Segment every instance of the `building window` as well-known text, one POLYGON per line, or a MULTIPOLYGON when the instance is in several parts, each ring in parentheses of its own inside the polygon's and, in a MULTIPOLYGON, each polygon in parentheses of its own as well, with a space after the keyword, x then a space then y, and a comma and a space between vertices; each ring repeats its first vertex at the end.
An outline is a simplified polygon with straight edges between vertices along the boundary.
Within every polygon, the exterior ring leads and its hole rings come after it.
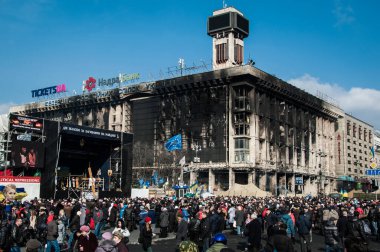
POLYGON ((113 115, 113 122, 116 122, 116 115, 113 115))
POLYGON ((249 139, 245 138, 236 138, 235 141, 235 162, 249 162, 249 139))
POLYGON ((351 146, 347 146, 347 149, 350 150, 351 148, 351 146))
POLYGON ((235 135, 249 135, 249 125, 247 124, 239 124, 235 125, 235 135))
POLYGON ((372 132, 370 129, 368 138, 369 140, 368 139, 369 143, 372 143, 372 132))
POLYGON ((353 127, 353 137, 356 137, 356 125, 354 122, 353 127))
POLYGON ((350 136, 351 132, 350 122, 347 122, 347 135, 350 136))
POLYGON ((350 139, 347 139, 347 142, 350 142, 350 139))
POLYGON ((348 160, 348 164, 351 164, 351 160, 348 160))
POLYGON ((228 45, 227 43, 223 43, 221 44, 217 44, 215 50, 216 48, 216 63, 220 64, 223 63, 227 62, 228 58, 228 45))
POLYGON ((238 65, 242 64, 243 60, 243 46, 242 46, 238 44, 236 44, 234 49, 235 51, 235 63, 240 64, 238 65))
POLYGON ((354 169, 354 172, 357 173, 357 169, 354 169))
POLYGON ((350 168, 348 168, 348 170, 350 173, 352 169, 350 168))
POLYGON ((356 153, 357 149, 356 148, 353 149, 356 153))
POLYGON ((348 157, 351 157, 351 153, 348 153, 348 157))

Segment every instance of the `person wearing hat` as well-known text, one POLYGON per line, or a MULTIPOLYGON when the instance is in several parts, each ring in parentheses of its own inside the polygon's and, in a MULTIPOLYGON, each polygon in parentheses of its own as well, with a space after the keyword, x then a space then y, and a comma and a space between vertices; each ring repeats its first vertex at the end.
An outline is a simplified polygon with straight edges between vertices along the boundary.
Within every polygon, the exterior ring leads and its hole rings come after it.
POLYGON ((140 233, 139 241, 142 245, 143 250, 146 252, 152 252, 152 248, 151 247, 153 234, 151 224, 151 218, 149 217, 145 217, 144 221, 145 223, 140 233))
POLYGON ((113 240, 116 244, 116 249, 117 247, 118 252, 128 252, 128 249, 126 245, 123 241, 124 240, 124 236, 122 232, 118 231, 117 231, 113 233, 113 240))
POLYGON ((42 248, 42 246, 40 242, 36 239, 30 239, 26 244, 26 252, 39 252, 42 248))
POLYGON ((168 211, 166 207, 164 207, 163 206, 162 211, 159 216, 160 233, 160 237, 163 238, 167 237, 168 233, 169 219, 169 215, 168 211))
POLYGON ((95 235, 90 231, 90 227, 86 225, 82 225, 80 229, 80 235, 78 239, 78 245, 79 251, 84 252, 94 252, 98 246, 98 241, 95 235))
POLYGON ((99 243, 99 245, 96 249, 95 251, 98 252, 115 252, 119 251, 117 250, 115 241, 113 240, 113 236, 111 232, 106 232, 102 234, 102 239, 99 243))

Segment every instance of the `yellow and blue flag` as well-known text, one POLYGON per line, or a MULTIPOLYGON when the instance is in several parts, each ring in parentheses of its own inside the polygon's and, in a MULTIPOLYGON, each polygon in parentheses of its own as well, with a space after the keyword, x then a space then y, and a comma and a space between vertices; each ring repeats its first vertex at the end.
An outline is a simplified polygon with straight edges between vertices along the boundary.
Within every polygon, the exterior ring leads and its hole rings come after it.
POLYGON ((182 135, 180 134, 178 134, 172 137, 165 143, 165 147, 169 152, 175 150, 181 150, 182 148, 182 135))

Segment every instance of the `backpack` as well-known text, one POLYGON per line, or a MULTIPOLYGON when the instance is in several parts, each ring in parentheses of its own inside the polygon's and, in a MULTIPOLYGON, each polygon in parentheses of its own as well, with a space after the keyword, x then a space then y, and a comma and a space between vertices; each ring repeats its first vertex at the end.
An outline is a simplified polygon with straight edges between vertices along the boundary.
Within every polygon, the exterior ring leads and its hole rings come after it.
POLYGON ((95 223, 93 218, 91 217, 90 219, 89 226, 91 230, 95 230, 95 223))

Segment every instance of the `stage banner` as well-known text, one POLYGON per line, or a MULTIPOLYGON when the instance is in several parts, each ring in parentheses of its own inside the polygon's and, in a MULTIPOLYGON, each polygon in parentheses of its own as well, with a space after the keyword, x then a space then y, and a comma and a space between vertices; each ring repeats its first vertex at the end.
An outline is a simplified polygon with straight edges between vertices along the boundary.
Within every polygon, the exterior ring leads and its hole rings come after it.
POLYGON ((119 140, 120 142, 121 135, 120 137, 120 132, 105 130, 94 128, 82 126, 61 123, 61 129, 62 133, 77 135, 85 137, 91 137, 109 140, 119 140))
POLYGON ((35 199, 35 197, 40 198, 40 177, 23 177, 5 176, 0 178, 0 201, 4 199, 13 200, 17 199, 22 201, 35 199))
POLYGON ((32 117, 28 116, 22 116, 18 115, 10 114, 9 119, 10 125, 10 129, 21 129, 42 132, 44 123, 44 120, 41 118, 32 117))

